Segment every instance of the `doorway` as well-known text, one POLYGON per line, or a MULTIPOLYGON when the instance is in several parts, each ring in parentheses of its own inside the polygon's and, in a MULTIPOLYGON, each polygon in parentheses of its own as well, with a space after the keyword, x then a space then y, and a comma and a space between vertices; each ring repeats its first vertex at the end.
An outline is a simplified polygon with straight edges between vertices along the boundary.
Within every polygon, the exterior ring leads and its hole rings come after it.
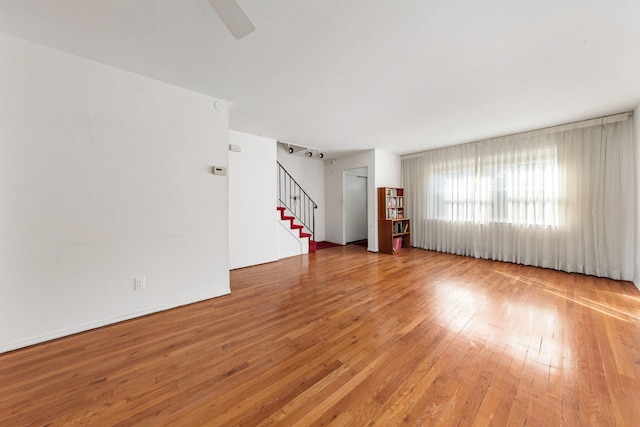
POLYGON ((345 241, 347 244, 355 242, 362 242, 367 240, 368 236, 368 219, 367 196, 368 168, 366 167, 344 170, 344 199, 345 219, 344 223, 345 241))

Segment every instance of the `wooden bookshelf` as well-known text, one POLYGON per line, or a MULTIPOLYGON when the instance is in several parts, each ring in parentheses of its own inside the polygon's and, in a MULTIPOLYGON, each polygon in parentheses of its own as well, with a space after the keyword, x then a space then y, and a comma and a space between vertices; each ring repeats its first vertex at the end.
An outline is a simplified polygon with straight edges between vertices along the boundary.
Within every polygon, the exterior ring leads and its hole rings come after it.
POLYGON ((392 254, 401 249, 410 247, 410 238, 411 228, 410 219, 406 218, 404 212, 405 205, 404 200, 404 190, 400 188, 380 187, 378 191, 378 242, 379 252, 392 254))

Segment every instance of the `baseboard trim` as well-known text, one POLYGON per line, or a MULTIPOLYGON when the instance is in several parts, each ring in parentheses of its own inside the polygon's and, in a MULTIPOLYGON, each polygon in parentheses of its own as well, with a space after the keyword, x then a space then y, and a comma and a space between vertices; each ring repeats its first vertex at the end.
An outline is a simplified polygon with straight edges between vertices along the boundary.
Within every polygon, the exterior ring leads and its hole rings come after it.
POLYGON ((230 294, 230 288, 222 293, 207 294, 196 297, 186 299, 176 304, 171 304, 158 306, 135 312, 124 315, 120 315, 91 322, 59 330, 46 333, 0 345, 0 354, 52 340, 79 333, 128 320, 163 311, 187 305, 230 294))

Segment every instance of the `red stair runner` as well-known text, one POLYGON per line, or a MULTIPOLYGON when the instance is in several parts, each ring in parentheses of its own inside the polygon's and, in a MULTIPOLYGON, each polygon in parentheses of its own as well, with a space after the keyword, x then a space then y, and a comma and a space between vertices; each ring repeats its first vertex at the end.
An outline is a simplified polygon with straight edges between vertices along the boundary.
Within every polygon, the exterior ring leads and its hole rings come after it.
POLYGON ((316 241, 311 240, 312 234, 301 231, 305 228, 301 225, 295 223, 295 217, 287 215, 285 215, 285 207, 276 207, 280 212, 280 216, 283 221, 289 220, 291 229, 295 230, 297 229, 301 238, 309 238, 309 253, 316 252, 316 241))

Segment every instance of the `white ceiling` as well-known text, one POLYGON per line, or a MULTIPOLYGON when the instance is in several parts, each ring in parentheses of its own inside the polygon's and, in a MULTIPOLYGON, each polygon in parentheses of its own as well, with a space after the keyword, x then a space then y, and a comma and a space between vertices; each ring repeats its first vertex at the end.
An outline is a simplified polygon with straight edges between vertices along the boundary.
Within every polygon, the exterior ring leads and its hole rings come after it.
POLYGON ((230 128, 325 151, 329 157, 372 148, 403 154, 630 110, 640 104, 640 0, 386 0, 238 0, 258 29, 240 41, 233 38, 205 0, 0 0, 0 31, 231 102, 230 128))

